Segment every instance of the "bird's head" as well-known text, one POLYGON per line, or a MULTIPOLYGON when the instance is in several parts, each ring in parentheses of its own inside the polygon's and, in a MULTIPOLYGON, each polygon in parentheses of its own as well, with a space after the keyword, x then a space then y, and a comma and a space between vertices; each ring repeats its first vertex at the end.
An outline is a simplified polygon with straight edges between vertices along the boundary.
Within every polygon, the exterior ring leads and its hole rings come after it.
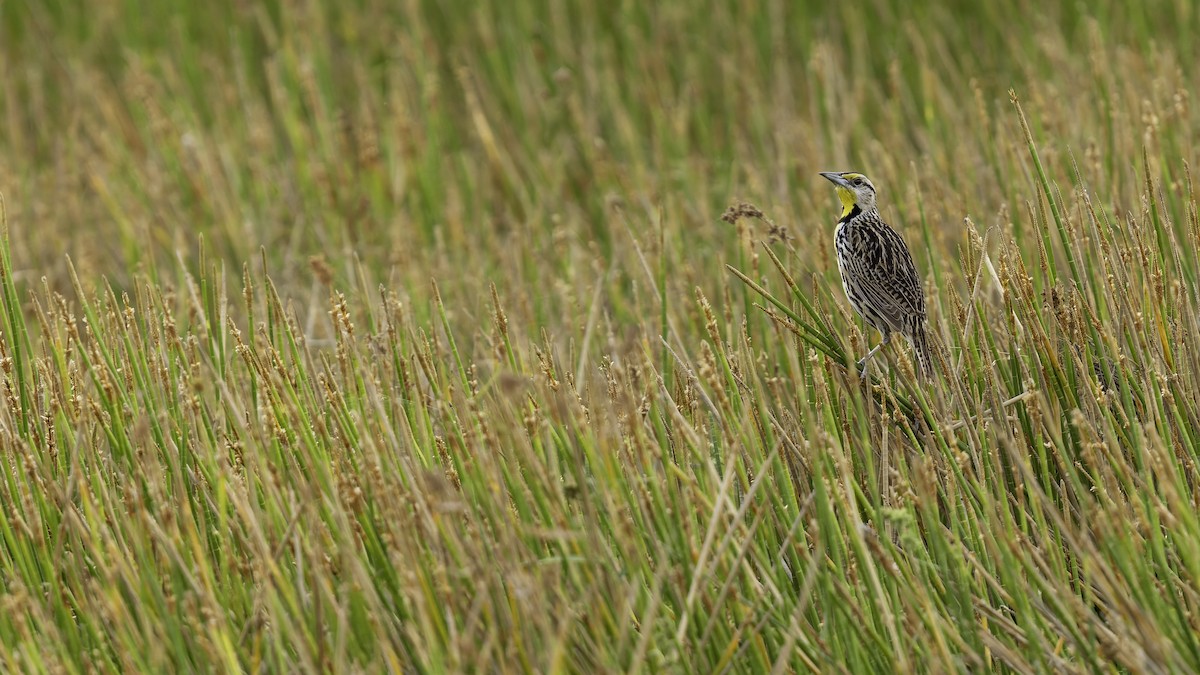
POLYGON ((841 218, 853 217, 856 211, 866 213, 876 208, 876 191, 872 183, 865 175, 855 172, 821 172, 822 176, 834 183, 839 198, 843 207, 841 218))

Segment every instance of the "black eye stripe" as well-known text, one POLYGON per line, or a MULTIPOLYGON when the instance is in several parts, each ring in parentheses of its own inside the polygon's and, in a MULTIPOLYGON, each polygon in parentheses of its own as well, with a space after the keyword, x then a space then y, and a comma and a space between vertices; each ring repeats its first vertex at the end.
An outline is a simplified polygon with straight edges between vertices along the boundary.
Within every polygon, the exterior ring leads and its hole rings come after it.
POLYGON ((873 194, 876 192, 875 188, 866 177, 862 174, 851 172, 847 172, 841 175, 849 181, 850 185, 856 188, 869 188, 873 194))

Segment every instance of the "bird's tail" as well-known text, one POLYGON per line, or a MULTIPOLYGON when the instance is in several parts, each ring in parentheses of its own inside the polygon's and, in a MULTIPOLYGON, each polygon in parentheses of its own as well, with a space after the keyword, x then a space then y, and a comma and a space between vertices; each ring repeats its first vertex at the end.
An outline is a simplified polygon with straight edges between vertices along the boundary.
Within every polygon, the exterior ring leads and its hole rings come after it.
POLYGON ((934 363, 930 337, 923 322, 914 326, 909 338, 914 350, 921 377, 932 378, 934 374, 934 363))

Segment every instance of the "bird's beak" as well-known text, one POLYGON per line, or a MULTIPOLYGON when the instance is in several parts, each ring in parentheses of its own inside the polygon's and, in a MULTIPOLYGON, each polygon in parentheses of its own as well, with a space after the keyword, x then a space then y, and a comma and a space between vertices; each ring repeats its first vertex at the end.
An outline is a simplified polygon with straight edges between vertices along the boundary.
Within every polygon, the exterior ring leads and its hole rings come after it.
POLYGON ((850 189, 850 182, 844 178, 837 172, 820 172, 820 175, 824 177, 838 186, 843 188, 850 189))

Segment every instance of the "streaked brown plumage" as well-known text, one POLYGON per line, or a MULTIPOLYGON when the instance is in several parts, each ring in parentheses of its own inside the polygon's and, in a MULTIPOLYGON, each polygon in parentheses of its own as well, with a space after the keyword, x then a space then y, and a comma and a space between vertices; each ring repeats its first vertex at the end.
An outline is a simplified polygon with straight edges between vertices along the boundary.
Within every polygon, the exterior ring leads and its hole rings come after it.
POLYGON ((878 213, 875 188, 863 174, 854 172, 822 172, 823 176, 835 184, 843 209, 835 234, 836 257, 844 288, 852 306, 868 323, 882 334, 883 340, 859 362, 861 377, 866 378, 868 360, 890 342, 895 333, 900 333, 912 344, 921 374, 931 376, 933 371, 926 325, 926 312, 923 288, 910 251, 901 236, 884 222, 878 213))

